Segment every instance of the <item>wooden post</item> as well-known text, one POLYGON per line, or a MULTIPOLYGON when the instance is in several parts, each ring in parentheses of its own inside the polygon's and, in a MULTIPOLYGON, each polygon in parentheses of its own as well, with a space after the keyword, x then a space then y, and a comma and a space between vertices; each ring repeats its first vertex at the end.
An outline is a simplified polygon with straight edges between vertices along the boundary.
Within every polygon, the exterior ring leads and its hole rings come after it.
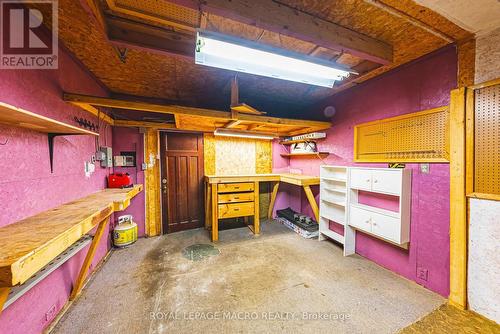
POLYGON ((211 199, 212 203, 211 210, 211 216, 212 236, 212 242, 217 242, 218 240, 218 202, 217 187, 218 189, 217 183, 215 183, 211 185, 211 199))
POLYGON ((85 282, 88 272, 101 238, 104 233, 107 224, 109 220, 109 216, 104 219, 104 220, 100 222, 98 226, 87 254, 81 268, 76 282, 73 288, 72 292, 70 296, 70 300, 74 300, 80 292, 85 282))
POLYGON ((9 293, 10 293, 11 288, 9 287, 0 287, 0 313, 1 315, 5 302, 7 301, 9 293))
POLYGON ((309 185, 305 185, 307 186, 303 186, 305 192, 308 200, 313 211, 315 218, 316 222, 320 223, 319 222, 319 209, 314 196, 311 189, 309 185))
POLYGON ((208 230, 211 225, 211 186, 209 182, 205 182, 205 228, 208 230))
POLYGON ((255 180, 254 185, 254 234, 256 234, 256 235, 260 234, 260 219, 259 200, 259 182, 255 180))
POLYGON ((450 291, 449 300, 451 304, 465 310, 467 304, 467 233, 465 179, 466 181, 465 154, 465 98, 466 88, 460 88, 451 91, 450 110, 450 291))
POLYGON ((269 209, 268 214, 268 219, 272 220, 273 216, 272 216, 274 208, 275 202, 277 195, 279 187, 279 182, 275 182, 273 185, 273 188, 271 196, 269 209))

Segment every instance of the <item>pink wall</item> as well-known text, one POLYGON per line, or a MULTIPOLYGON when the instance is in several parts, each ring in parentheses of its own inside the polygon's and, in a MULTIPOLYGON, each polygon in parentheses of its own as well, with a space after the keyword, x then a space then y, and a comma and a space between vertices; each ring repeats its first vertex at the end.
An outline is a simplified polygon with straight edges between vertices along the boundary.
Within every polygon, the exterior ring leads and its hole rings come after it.
MULTIPOLYGON (((103 189, 108 170, 98 167, 93 175, 87 179, 84 174, 84 161, 88 161, 95 152, 95 137, 85 136, 56 137, 54 147, 54 173, 50 172, 47 135, 24 129, 0 125, 0 142, 8 141, 6 145, 0 146, 0 185, 2 190, 0 194, 0 226, 4 226, 67 202, 103 189)), ((106 92, 93 77, 66 52, 60 48, 59 57, 59 70, 0 70, 0 101, 14 105, 36 113, 75 125, 74 116, 83 117, 95 123, 97 119, 90 114, 63 101, 62 96, 63 91, 86 94, 106 96, 106 92)), ((46 327, 67 301, 73 283, 86 253, 86 248, 53 273, 0 314, 0 333, 39 333, 46 327)), ((97 253, 92 269, 107 252, 110 246, 108 237, 103 239, 97 253)), ((112 135, 110 126, 100 130, 100 141, 102 145, 112 145, 112 135)))
MULTIPOLYGON (((134 184, 144 184, 144 173, 142 170, 141 166, 144 161, 144 138, 137 128, 113 127, 113 155, 119 155, 121 151, 132 151, 136 152, 136 167, 114 167, 114 172, 129 173, 134 184)), ((134 221, 138 226, 138 235, 141 237, 145 236, 145 193, 142 192, 136 196, 129 207, 118 215, 116 216, 128 214, 133 215, 134 221)))
MULTIPOLYGON (((353 163, 353 128, 356 124, 441 106, 449 103, 450 90, 456 87, 457 63, 456 51, 454 47, 448 47, 380 77, 369 81, 334 97, 316 110, 323 110, 325 105, 334 105, 337 111, 332 120, 333 126, 327 133, 327 139, 318 142, 319 150, 332 152, 325 160, 326 164, 347 165, 364 165, 353 163)), ((448 296, 449 290, 449 164, 431 164, 430 174, 421 174, 418 164, 408 164, 406 168, 412 169, 412 198, 411 239, 409 251, 402 249, 359 232, 356 237, 356 252, 369 259, 444 296, 448 296), (418 274, 420 268, 428 270, 428 280, 419 279, 418 274)), ((290 159, 288 167, 302 171, 305 174, 319 175, 320 160, 302 159, 290 159)), ((278 209, 289 205, 310 215, 311 211, 304 196, 298 202, 295 196, 276 204, 278 209)), ((387 167, 387 164, 363 164, 369 166, 387 167)), ((275 150, 282 149, 275 145, 275 150)))

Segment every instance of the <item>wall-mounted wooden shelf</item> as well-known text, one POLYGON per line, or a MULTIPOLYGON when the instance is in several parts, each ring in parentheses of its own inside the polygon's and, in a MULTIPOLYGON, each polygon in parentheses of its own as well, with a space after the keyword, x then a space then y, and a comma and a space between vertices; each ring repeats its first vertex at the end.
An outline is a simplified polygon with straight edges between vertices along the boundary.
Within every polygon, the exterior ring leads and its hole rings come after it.
POLYGON ((325 138, 321 138, 319 139, 310 139, 292 140, 281 140, 279 143, 282 145, 291 145, 297 143, 306 143, 315 142, 318 140, 323 139, 325 138))
POLYGON ((51 173, 53 170, 53 141, 56 136, 79 135, 88 135, 99 136, 99 134, 91 131, 74 126, 52 119, 30 112, 2 102, 0 102, 0 124, 24 128, 47 134, 48 136, 51 173))
POLYGON ((328 156, 331 153, 327 152, 308 152, 306 153, 282 153, 281 156, 283 157, 287 157, 291 158, 296 157, 311 157, 315 156, 323 158, 328 156))

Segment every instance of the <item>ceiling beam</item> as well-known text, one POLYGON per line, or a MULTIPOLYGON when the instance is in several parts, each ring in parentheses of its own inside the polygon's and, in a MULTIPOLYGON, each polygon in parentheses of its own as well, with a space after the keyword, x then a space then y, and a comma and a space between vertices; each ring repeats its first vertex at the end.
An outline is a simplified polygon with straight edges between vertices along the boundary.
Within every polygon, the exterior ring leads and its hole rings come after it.
MULTIPOLYGON (((99 106, 103 107, 123 109, 143 111, 158 113, 178 115, 188 115, 220 121, 223 125, 232 120, 229 112, 220 111, 208 109, 169 105, 157 104, 138 101, 123 100, 84 95, 67 93, 63 93, 63 100, 67 102, 83 108, 84 105, 99 106)), ((245 122, 249 122, 272 126, 278 125, 312 127, 316 131, 330 128, 332 123, 328 122, 281 118, 257 115, 243 114, 238 114, 238 120, 245 122)))
POLYGON ((145 50, 151 50, 164 53, 179 55, 186 57, 194 57, 195 43, 194 35, 165 29, 148 25, 130 20, 113 16, 105 16, 105 20, 107 28, 107 38, 111 43, 116 45, 145 50))
POLYGON ((392 46, 384 42, 343 27, 336 24, 270 0, 255 1, 251 0, 206 0, 202 1, 192 0, 169 0, 169 2, 210 13, 268 30, 315 44, 319 46, 345 52, 361 58, 382 64, 390 64, 393 60, 393 50, 392 46))

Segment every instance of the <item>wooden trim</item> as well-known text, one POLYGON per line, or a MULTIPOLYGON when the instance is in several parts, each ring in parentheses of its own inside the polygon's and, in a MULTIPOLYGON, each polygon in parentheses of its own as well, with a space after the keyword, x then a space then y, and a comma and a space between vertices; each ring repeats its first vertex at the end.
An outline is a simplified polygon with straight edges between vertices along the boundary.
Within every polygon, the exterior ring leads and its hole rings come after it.
POLYGON ((474 190, 474 145, 475 139, 474 120, 475 116, 474 105, 474 90, 466 87, 465 114, 466 119, 465 128, 466 132, 465 136, 466 144, 465 142, 466 155, 465 159, 466 163, 466 193, 472 193, 474 190))
POLYGON ((161 234, 161 215, 160 172, 160 164, 158 160, 159 148, 159 132, 155 129, 148 129, 144 135, 144 140, 145 146, 144 153, 145 155, 144 160, 148 166, 145 172, 145 185, 146 207, 146 220, 145 224, 146 228, 146 234, 149 236, 157 236, 161 234))
POLYGON ((259 205, 260 207, 259 188, 259 182, 255 180, 254 185, 254 220, 253 231, 256 235, 260 234, 260 212, 259 205))
POLYGON ((80 270, 79 275, 75 284, 72 291, 69 299, 74 300, 79 294, 84 284, 87 277, 88 272, 92 262, 94 259, 95 253, 99 245, 100 240, 104 233, 106 227, 110 219, 109 216, 103 220, 99 223, 98 227, 84 261, 80 270))
POLYGON ((496 79, 490 80, 482 83, 470 86, 467 88, 474 90, 488 87, 500 84, 500 78, 498 78, 496 79))
POLYGON ((212 203, 211 210, 211 228, 212 242, 217 242, 218 240, 218 199, 217 184, 212 184, 211 187, 211 199, 212 203))
POLYGON ((469 198, 481 199, 488 200, 500 201, 500 194, 494 194, 478 193, 474 192, 472 193, 468 193, 467 196, 469 198))
POLYGON ((450 107, 450 292, 449 299, 450 303, 464 310, 467 305, 467 230, 466 207, 465 184, 466 177, 465 154, 465 88, 451 90, 450 107))
POLYGON ((11 288, 12 287, 0 287, 0 316, 2 312, 4 305, 8 298, 11 288))
POLYGON ((392 121, 404 119, 408 118, 412 118, 429 114, 437 113, 438 112, 445 111, 450 107, 446 105, 447 106, 443 106, 431 109, 415 112, 413 112, 393 117, 381 119, 373 121, 372 121, 359 124, 355 125, 358 126, 362 125, 363 126, 376 124, 380 123, 384 123, 388 121, 392 121))

